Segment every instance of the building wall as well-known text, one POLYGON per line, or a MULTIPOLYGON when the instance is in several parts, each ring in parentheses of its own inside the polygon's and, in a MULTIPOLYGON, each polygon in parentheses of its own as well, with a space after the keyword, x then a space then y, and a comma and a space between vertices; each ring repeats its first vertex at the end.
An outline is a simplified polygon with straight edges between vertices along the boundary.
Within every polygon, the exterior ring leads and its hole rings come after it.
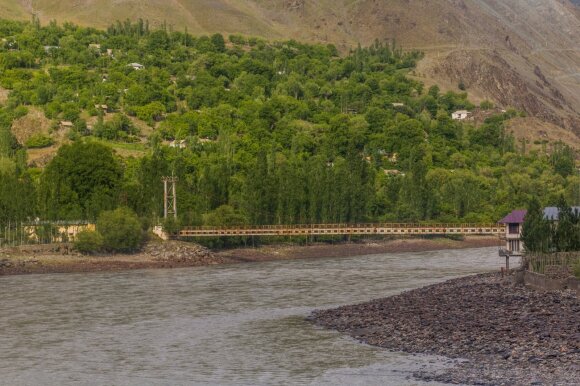
POLYGON ((521 255, 524 249, 524 245, 521 239, 522 224, 513 223, 509 224, 506 224, 506 231, 505 238, 506 244, 505 248, 513 255, 521 255))
MULTIPOLYGON (((50 231, 50 242, 54 243, 71 242, 75 240, 78 233, 87 230, 92 231, 96 230, 96 224, 71 224, 69 225, 53 225, 50 231)), ((45 242, 49 240, 44 240, 45 236, 41 236, 43 225, 31 225, 24 228, 29 240, 36 242, 45 242)))

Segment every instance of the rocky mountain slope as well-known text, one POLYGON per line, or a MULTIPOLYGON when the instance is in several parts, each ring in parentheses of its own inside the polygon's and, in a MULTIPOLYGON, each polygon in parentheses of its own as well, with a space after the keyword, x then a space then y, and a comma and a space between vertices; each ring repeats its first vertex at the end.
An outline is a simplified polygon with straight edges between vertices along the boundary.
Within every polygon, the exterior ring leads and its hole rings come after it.
POLYGON ((417 48, 427 52, 415 75, 428 83, 434 82, 456 90, 461 81, 475 100, 492 99, 503 107, 512 106, 526 111, 533 116, 580 134, 580 16, 580 8, 570 0, 512 0, 508 2, 496 0, 210 0, 62 0, 0 0, 0 16, 12 18, 29 18, 32 13, 37 14, 44 23, 53 19, 103 27, 118 19, 142 17, 157 26, 165 22, 176 29, 186 28, 193 33, 239 33, 277 39, 293 38, 302 40, 333 43, 345 51, 358 43, 366 44, 376 40, 395 40, 407 48, 417 48))

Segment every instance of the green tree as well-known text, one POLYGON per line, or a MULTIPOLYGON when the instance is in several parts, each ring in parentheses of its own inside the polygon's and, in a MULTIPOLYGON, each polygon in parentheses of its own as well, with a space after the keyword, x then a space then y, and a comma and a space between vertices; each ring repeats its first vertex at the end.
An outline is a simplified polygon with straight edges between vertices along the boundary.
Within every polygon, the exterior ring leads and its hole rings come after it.
POLYGON ((203 216, 204 224, 210 226, 224 227, 231 226, 239 226, 247 224, 247 219, 241 214, 232 207, 228 205, 223 205, 210 212, 203 216))
POLYGON ((579 231, 577 217, 573 212, 566 202, 565 198, 561 195, 557 206, 559 211, 557 225, 556 223, 553 237, 554 239, 554 245, 557 251, 562 252, 572 251, 577 249, 580 243, 578 241, 579 237, 579 231))
POLYGON ((574 150, 569 146, 560 142, 555 144, 553 152, 551 156, 551 161, 555 172, 559 174, 565 178, 568 176, 573 175, 575 170, 575 157, 574 150))
POLYGON ((224 52, 226 47, 225 46, 225 41, 223 35, 222 35, 218 33, 211 36, 211 42, 213 45, 216 51, 220 52, 224 52))
POLYGON ((118 203, 118 197, 122 174, 121 166, 110 148, 102 144, 90 142, 86 143, 76 142, 74 144, 62 146, 55 157, 47 166, 41 177, 40 186, 41 210, 46 218, 58 220, 69 219, 73 220, 86 219, 95 219, 101 211, 115 208, 118 203))
POLYGON ((538 199, 534 197, 529 203, 524 223, 522 229, 522 239, 526 252, 548 252, 551 247, 551 236, 550 223, 544 218, 544 214, 542 208, 538 199))
POLYGON ((97 231, 102 235, 103 241, 103 248, 111 252, 124 252, 128 253, 137 251, 141 247, 143 240, 143 233, 139 219, 135 213, 128 208, 124 207, 120 207, 112 211, 105 211, 100 214, 97 223, 97 231))

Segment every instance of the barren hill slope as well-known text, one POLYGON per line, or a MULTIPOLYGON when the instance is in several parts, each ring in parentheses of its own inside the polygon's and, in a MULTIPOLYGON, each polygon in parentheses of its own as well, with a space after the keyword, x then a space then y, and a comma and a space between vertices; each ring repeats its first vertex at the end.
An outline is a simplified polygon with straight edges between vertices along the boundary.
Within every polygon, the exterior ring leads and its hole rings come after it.
POLYGON ((529 114, 580 133, 580 8, 569 0, 261 0, 0 0, 0 16, 12 18, 27 18, 34 12, 45 22, 53 19, 103 27, 117 19, 140 18, 148 19, 155 25, 165 21, 177 29, 187 28, 192 33, 239 33, 262 36, 271 39, 288 38, 333 43, 344 50, 358 43, 366 44, 376 40, 395 40, 405 47, 422 49, 428 54, 416 73, 423 80, 445 84, 455 89, 461 80, 476 99, 490 98, 505 107, 512 106, 526 110, 529 114))

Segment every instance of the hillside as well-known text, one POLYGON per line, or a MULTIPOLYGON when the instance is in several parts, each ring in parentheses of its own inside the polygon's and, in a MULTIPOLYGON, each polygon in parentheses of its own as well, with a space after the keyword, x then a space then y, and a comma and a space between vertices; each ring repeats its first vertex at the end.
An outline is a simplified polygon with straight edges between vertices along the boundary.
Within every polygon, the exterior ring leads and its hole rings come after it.
POLYGON ((569 0, 545 0, 541 1, 515 0, 508 2, 493 0, 333 0, 279 0, 275 1, 253 0, 179 0, 164 1, 112 0, 66 0, 57 2, 48 0, 28 1, 0 0, 0 12, 4 17, 26 19, 34 12, 44 23, 50 20, 71 21, 85 25, 104 27, 117 19, 148 19, 154 27, 166 22, 176 30, 187 29, 194 34, 219 32, 262 36, 269 39, 294 38, 300 40, 332 43, 344 51, 359 43, 368 44, 377 39, 383 41, 393 39, 408 48, 419 48, 428 54, 416 72, 421 81, 440 83, 455 91, 461 81, 476 100, 491 99, 504 107, 512 106, 526 111, 531 115, 573 131, 580 135, 580 39, 580 11, 569 0))
POLYGON ((177 190, 181 223, 195 225, 330 223, 378 221, 493 221, 513 208, 525 206, 530 197, 537 197, 546 205, 556 203, 562 195, 571 202, 578 202, 580 179, 575 169, 574 150, 556 142, 551 125, 540 122, 535 126, 541 141, 516 142, 509 131, 529 133, 529 127, 517 111, 495 108, 488 102, 476 107, 464 93, 445 92, 406 76, 415 70, 422 53, 404 51, 392 45, 376 43, 341 56, 334 46, 299 43, 295 41, 277 42, 233 36, 226 41, 222 35, 201 36, 151 29, 140 23, 123 23, 106 30, 0 20, 0 84, 5 102, 0 108, 0 224, 34 218, 61 220, 95 219, 102 211, 128 205, 148 225, 163 212, 162 176, 173 175, 179 179, 177 190), (452 119, 453 111, 471 109, 472 117, 462 121, 452 119))

